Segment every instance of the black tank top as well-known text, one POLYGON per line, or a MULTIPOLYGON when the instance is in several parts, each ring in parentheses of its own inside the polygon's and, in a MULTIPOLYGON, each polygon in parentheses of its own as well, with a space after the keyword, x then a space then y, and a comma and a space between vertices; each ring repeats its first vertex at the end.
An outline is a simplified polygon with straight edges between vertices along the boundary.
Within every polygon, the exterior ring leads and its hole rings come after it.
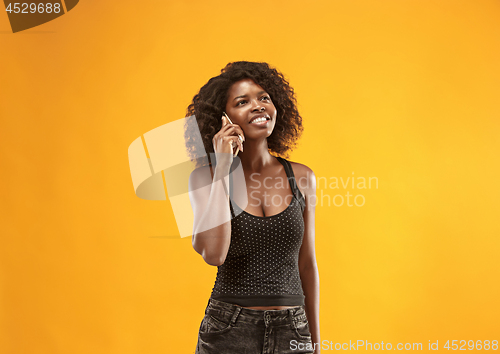
MULTIPOLYGON (((298 266, 298 257, 304 234, 304 223, 303 214, 305 206, 305 200, 298 188, 290 162, 282 158, 276 157, 284 166, 293 195, 292 201, 285 210, 275 215, 261 217, 250 214, 240 208, 230 199, 230 207, 232 216, 231 225, 231 237, 230 246, 224 263, 218 267, 216 280, 210 298, 246 307, 257 306, 296 306, 304 304, 304 296, 298 266)), ((232 197, 232 181, 230 177, 230 194, 232 197)))

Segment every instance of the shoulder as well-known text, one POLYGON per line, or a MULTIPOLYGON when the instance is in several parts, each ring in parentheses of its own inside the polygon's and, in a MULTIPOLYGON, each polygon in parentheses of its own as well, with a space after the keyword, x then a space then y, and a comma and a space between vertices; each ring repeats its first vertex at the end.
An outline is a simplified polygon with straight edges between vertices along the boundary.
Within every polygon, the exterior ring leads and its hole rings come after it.
POLYGON ((192 171, 189 178, 189 182, 190 190, 198 189, 199 188, 207 185, 211 183, 213 179, 213 173, 212 166, 202 166, 192 171))
POLYGON ((295 174, 304 174, 304 175, 313 173, 312 169, 305 165, 297 162, 291 161, 289 159, 290 164, 291 164, 295 174))
POLYGON ((289 161, 292 167, 296 179, 300 179, 301 178, 309 180, 315 178, 315 175, 312 169, 305 165, 297 162, 289 161))
POLYGON ((292 167, 299 189, 306 191, 306 190, 310 191, 306 194, 312 193, 310 192, 315 193, 316 185, 316 177, 312 169, 305 165, 297 162, 289 161, 292 167))

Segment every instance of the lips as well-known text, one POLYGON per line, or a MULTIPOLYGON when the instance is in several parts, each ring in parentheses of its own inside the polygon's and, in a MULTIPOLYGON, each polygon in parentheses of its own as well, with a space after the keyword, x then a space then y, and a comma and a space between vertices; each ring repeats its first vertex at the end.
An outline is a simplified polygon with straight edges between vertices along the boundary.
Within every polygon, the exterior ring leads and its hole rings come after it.
POLYGON ((249 122, 249 124, 253 123, 256 119, 263 118, 265 118, 267 121, 270 120, 270 116, 266 114, 259 114, 261 115, 257 115, 252 118, 249 122))

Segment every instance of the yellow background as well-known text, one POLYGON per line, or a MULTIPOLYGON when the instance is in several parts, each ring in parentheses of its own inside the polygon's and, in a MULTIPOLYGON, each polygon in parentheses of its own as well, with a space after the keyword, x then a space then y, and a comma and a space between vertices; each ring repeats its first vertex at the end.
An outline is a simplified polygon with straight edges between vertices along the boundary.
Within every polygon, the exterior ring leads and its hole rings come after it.
MULTIPOLYGON (((397 343, 438 341, 441 347, 447 339, 500 340, 499 225, 500 4, 497 0, 397 1, 286 1, 256 2, 210 1, 82 1, 70 12, 52 22, 12 35, 6 14, 0 14, 0 88, 1 142, 0 353, 194 353, 198 328, 217 272, 193 250, 189 238, 180 239, 169 202, 141 200, 134 194, 126 149, 135 138, 165 123, 184 117, 185 109, 198 89, 231 60, 267 61, 285 74, 296 91, 306 131, 290 159, 308 165, 318 177, 378 177, 379 189, 347 189, 366 198, 364 207, 317 205, 316 243, 321 285, 321 339, 336 342, 360 340, 397 343)), ((324 189, 323 194, 346 194, 347 190, 324 189)))

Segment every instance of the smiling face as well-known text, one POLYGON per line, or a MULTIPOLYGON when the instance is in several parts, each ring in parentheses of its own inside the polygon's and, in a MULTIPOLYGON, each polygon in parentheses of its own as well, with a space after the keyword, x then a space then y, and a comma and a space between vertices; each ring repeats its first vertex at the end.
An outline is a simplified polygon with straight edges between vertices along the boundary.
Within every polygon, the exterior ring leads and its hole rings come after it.
POLYGON ((233 84, 228 91, 228 98, 225 111, 228 115, 233 123, 240 125, 245 135, 245 139, 253 139, 266 138, 272 134, 276 121, 277 111, 268 93, 260 86, 250 79, 243 79, 233 84))

